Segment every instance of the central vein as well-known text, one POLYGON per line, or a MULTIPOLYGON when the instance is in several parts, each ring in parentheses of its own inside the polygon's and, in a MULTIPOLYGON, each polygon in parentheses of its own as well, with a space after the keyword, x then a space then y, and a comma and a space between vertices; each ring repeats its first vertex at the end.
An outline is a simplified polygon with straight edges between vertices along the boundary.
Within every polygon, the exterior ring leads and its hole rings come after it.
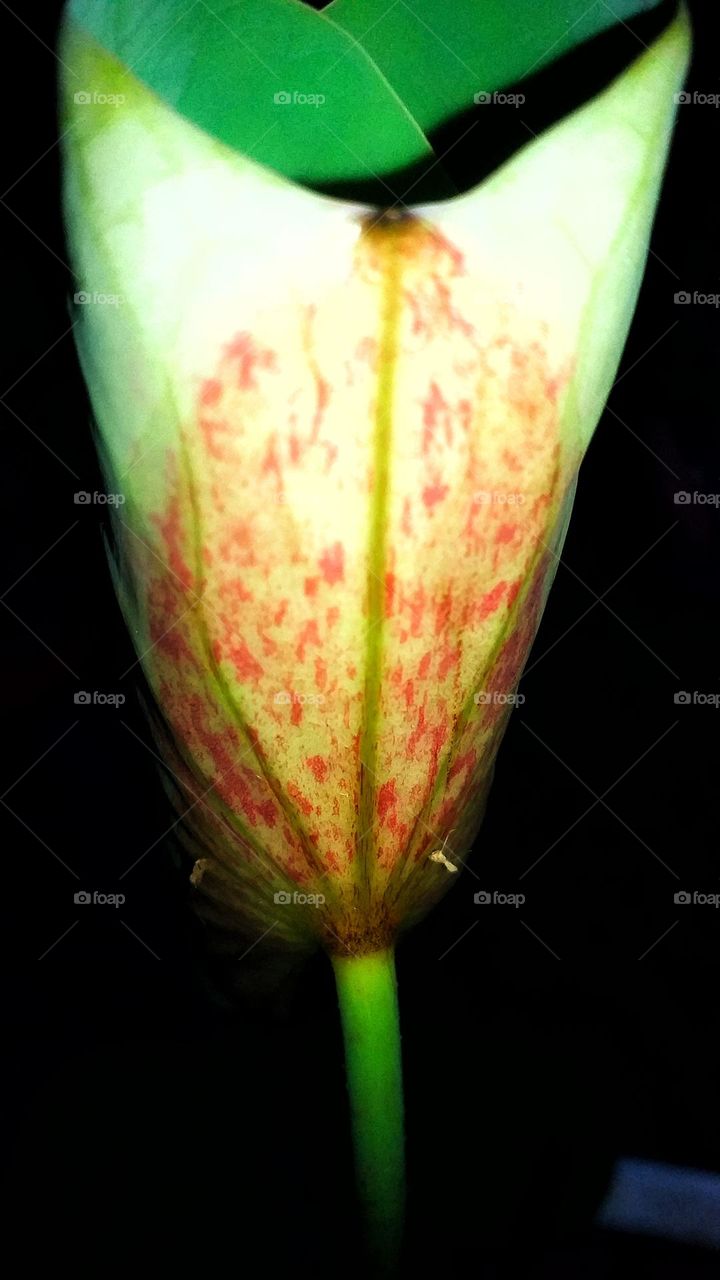
POLYGON ((395 223, 388 226, 375 225, 366 233, 371 255, 377 262, 381 275, 381 303, 378 352, 378 378, 375 409, 373 458, 374 480, 370 509, 368 561, 364 709, 360 748, 358 871, 360 893, 366 901, 370 899, 374 869, 378 747, 377 732, 380 710, 384 634, 388 516, 394 391, 398 351, 398 329, 402 303, 403 243, 405 227, 395 223))

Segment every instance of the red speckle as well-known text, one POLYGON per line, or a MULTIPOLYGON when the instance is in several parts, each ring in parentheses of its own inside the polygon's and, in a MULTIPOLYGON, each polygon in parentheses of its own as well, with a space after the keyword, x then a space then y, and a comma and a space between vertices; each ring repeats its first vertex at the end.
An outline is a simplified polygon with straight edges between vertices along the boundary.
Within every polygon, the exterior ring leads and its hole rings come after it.
POLYGON ((290 721, 293 726, 297 726, 301 723, 303 714, 303 704, 295 698, 292 703, 290 721))
POLYGON ((281 625, 287 611, 288 605, 288 599, 283 599, 277 609, 274 616, 274 624, 278 626, 281 625))
POLYGON ((352 664, 348 664, 347 668, 347 673, 350 679, 354 679, 357 673, 356 665, 352 664))
POLYGON ((385 578, 385 613, 388 618, 392 617, 396 580, 394 573, 387 571, 385 578))
POLYGON ((406 751, 408 758, 414 757, 415 750, 421 738, 427 733, 428 729, 425 719, 425 703, 418 708, 418 717, 416 726, 412 733, 408 739, 406 751))
POLYGON ((390 780, 382 784, 378 792, 377 804, 379 817, 381 823, 387 822, 388 811, 396 806, 397 800, 396 785, 394 779, 390 780))
POLYGON ((288 782, 286 786, 287 793, 296 803, 304 815, 308 815, 314 812, 314 807, 307 797, 302 793, 297 785, 292 782, 288 782))
POLYGON ((420 661, 418 669, 418 676, 424 679, 427 675, 429 670, 432 657, 432 651, 427 651, 423 656, 420 661))
POLYGON ((344 548, 340 542, 336 542, 332 547, 326 549, 322 554, 319 561, 319 566, 326 582, 331 585, 344 579, 344 548))
POLYGON ((243 639, 228 648, 228 656, 235 667, 236 672, 240 680, 257 679, 264 674, 264 670, 251 653, 243 639))
POLYGON ((438 678, 441 679, 445 678, 449 672, 459 661, 461 649, 459 645, 455 648, 446 647, 442 653, 438 669, 438 678))
POLYGON ((316 576, 314 577, 309 577, 304 579, 304 591, 306 596, 310 597, 316 595, 318 586, 320 579, 316 576))
POLYGON ((263 656, 266 657, 274 656, 277 652, 278 645, 262 629, 258 628, 258 633, 262 643, 263 649, 263 656))
POLYGON ((448 785, 457 776, 466 770, 470 770, 474 767, 476 760, 476 753, 472 748, 462 755, 457 757, 448 770, 447 779, 448 785))
POLYGON ((441 599, 436 606, 435 613, 435 634, 440 635, 446 628, 450 619, 452 604, 452 599, 451 595, 448 591, 441 599))
POLYGON ((411 519, 411 505, 409 497, 406 496, 403 501, 403 510, 401 524, 402 532, 408 536, 412 536, 413 533, 411 519))
POLYGON ((498 529, 495 535, 495 543, 500 544, 511 542, 515 536, 517 531, 517 524, 502 524, 498 529))
POLYGON ((477 615, 477 620, 481 622, 487 619, 490 615, 496 611, 500 604, 507 587, 507 583, 502 580, 483 596, 480 602, 477 615))
POLYGON ((276 367, 275 353, 270 350, 258 347, 251 335, 247 333, 239 333, 226 349, 226 356, 237 364, 237 385, 244 390, 257 388, 256 376, 256 369, 272 369, 276 367))
POLYGON ((245 815, 253 827, 260 817, 267 826, 273 827, 278 817, 274 801, 266 795, 260 801, 251 793, 257 790, 258 781, 266 792, 266 784, 249 769, 238 769, 232 753, 238 748, 237 736, 231 728, 221 733, 215 733, 208 729, 206 719, 206 708, 201 698, 194 696, 188 700, 187 709, 193 733, 209 754, 217 771, 216 787, 225 802, 245 815))
POLYGON ((448 732, 448 726, 444 724, 438 724, 431 729, 431 744, 429 774, 431 781, 437 773, 439 753, 448 732))
POLYGON ((214 405, 220 398, 222 391, 222 387, 221 383, 218 379, 212 378, 205 380, 201 388, 200 399, 202 405, 207 406, 214 405))
POLYGON ((266 755, 261 743, 257 729, 253 725, 248 724, 246 729, 247 735, 252 745, 254 751, 259 760, 266 760, 266 755))
POLYGON ((222 560, 226 561, 232 558, 238 564, 245 566, 254 565, 256 561, 256 555, 252 530, 250 523, 246 520, 237 520, 227 524, 224 530, 225 536, 219 546, 219 553, 222 560))
POLYGON ((294 433, 289 436, 290 456, 290 460, 292 464, 297 464, 300 458, 300 442, 297 436, 294 433))
POLYGON ((438 415, 441 410, 446 411, 448 407, 435 381, 431 381, 430 390, 426 399, 423 403, 423 430, 422 447, 423 453, 427 455, 434 440, 435 432, 438 422, 438 415))
POLYGON ((318 656, 315 660, 315 683, 317 688, 321 691, 325 688, 327 680, 327 668, 326 664, 322 658, 318 656))
POLYGON ((279 480, 281 479, 281 469, 276 447, 276 437, 273 435, 269 440, 266 453, 262 463, 262 471, 265 473, 274 472, 279 480))
POLYGON ((442 484, 438 481, 434 481, 432 484, 427 486, 423 489, 422 496, 423 501, 429 512, 434 506, 445 498, 449 491, 449 486, 442 484))
POLYGON ((162 578, 150 583, 148 591, 150 636, 153 643, 175 663, 188 662, 193 666, 197 665, 184 629, 178 626, 186 608, 185 599, 175 581, 166 574, 162 578))
POLYGON ((218 590, 222 598, 232 603, 245 603, 254 600, 252 592, 248 589, 240 578, 223 583, 218 590))
POLYGON ((340 612, 338 606, 333 606, 327 610, 326 615, 327 626, 330 628, 338 621, 340 612))
POLYGON ((415 591, 409 601, 411 614, 411 634, 414 638, 418 638, 421 634, 422 624, 422 618, 426 602, 425 591, 421 582, 415 591))
POLYGON ((321 755, 317 755, 306 758, 305 762, 307 766, 313 774, 317 781, 321 783, 325 782, 328 774, 329 768, 327 761, 321 755))
POLYGON ((549 401, 554 404, 557 398, 558 391, 563 381, 562 377, 555 376, 546 380, 546 395, 549 401))
POLYGON ((272 801, 268 800, 258 804, 258 811, 261 815, 269 827, 273 828, 277 819, 277 815, 272 801))
POLYGON ((406 706, 409 710, 412 707, 414 699, 414 685, 412 680, 407 680, 405 686, 404 693, 406 706))
POLYGON ((458 402, 457 409, 461 427, 466 433, 469 429, 472 422, 473 410, 472 403, 466 399, 462 399, 458 402))
POLYGON ((321 643, 316 620, 312 619, 306 622, 299 634, 295 652, 299 661, 303 661, 305 656, 305 649, 307 644, 321 645, 321 643))
POLYGON ((169 566, 175 576, 180 582, 185 590, 190 590, 192 583, 192 574, 184 558, 182 545, 183 533, 179 497, 174 497, 169 503, 166 516, 153 518, 164 540, 168 555, 169 566))

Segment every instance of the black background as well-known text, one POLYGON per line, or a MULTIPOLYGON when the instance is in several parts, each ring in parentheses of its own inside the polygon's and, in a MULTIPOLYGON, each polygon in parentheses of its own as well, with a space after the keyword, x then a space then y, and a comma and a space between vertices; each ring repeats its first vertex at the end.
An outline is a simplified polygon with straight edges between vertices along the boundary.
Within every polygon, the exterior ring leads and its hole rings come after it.
MULTIPOLYGON (((716 175, 720 110, 700 104, 682 107, 641 298, 615 389, 586 458, 563 560, 521 689, 527 700, 510 722, 471 874, 401 946, 398 959, 407 1091, 411 1243, 408 1261, 450 1273, 496 1267, 528 1276, 608 1275, 622 1248, 585 1230, 619 1152, 720 1169, 717 1081, 718 910, 674 904, 678 889, 720 892, 717 847, 717 707, 674 704, 678 690, 719 692, 720 509, 674 503, 676 490, 720 493, 716 311, 711 305, 676 305, 675 292, 720 293, 716 175), (522 910, 477 907, 472 898, 477 888, 525 892, 522 910)), ((54 43, 59 4, 17 18, 4 10, 6 161, 0 217, 4 239, 3 466, 5 791, 7 892, 14 932, 5 1005, 12 1052, 10 1204, 28 1259, 41 1249, 98 1268, 121 1254, 167 1266, 198 1258, 208 1272, 309 1265, 322 1275, 354 1270, 358 1254, 340 1040, 329 965, 318 956, 276 1003, 235 1008, 212 992, 205 944, 162 836, 173 820, 161 790, 131 672, 134 656, 113 596, 103 545, 104 509, 73 505, 75 491, 102 489, 71 332, 67 295, 73 291, 59 215, 54 43), (72 902, 78 887, 118 890, 118 876, 135 860, 122 910, 84 911, 72 902), (73 694, 81 688, 125 691, 124 708, 73 706, 73 694)), ((720 92, 715 31, 707 6, 695 4, 696 49, 688 90, 720 92)), ((704 1261, 637 1242, 621 1246, 644 1276, 700 1274, 704 1261)), ((582 79, 606 76, 606 39, 583 54, 582 79)))

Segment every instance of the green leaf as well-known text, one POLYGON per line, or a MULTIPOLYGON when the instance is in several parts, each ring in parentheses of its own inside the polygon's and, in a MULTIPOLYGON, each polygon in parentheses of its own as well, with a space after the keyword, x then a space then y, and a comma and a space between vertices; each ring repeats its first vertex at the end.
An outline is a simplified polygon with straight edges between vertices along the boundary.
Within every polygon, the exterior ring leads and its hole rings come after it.
POLYGON ((475 93, 496 91, 531 74, 577 45, 613 25, 656 7, 660 0, 599 0, 595 4, 586 0, 449 0, 359 0, 335 0, 323 11, 335 25, 350 34, 374 60, 426 133, 473 103, 475 93))
MULTIPOLYGON (((70 22, 90 36, 174 109, 208 133, 246 156, 304 184, 365 180, 433 158, 432 150, 421 129, 370 58, 349 35, 336 28, 327 18, 295 0, 243 0, 239 2, 188 5, 188 0, 71 0, 68 9, 70 22), (276 95, 323 95, 319 106, 306 101, 278 101, 276 95)), ((102 92, 103 85, 82 85, 84 90, 102 92)))
POLYGON ((605 28, 655 6, 659 0, 599 0, 588 8, 587 0, 513 0, 423 0, 337 0, 320 13, 295 0, 199 0, 193 5, 186 0, 69 0, 68 17, 180 114, 242 154, 296 181, 317 186, 375 182, 376 198, 383 201, 382 177, 408 169, 408 176, 387 186, 388 203, 398 196, 422 197, 414 176, 431 167, 439 196, 448 185, 425 134, 472 103, 475 93, 496 89, 522 77, 605 28))

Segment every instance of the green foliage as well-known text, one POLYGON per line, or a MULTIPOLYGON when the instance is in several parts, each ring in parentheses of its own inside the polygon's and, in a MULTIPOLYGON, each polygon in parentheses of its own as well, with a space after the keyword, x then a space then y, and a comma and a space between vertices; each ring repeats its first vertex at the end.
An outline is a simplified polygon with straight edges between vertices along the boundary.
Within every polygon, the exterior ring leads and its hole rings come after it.
POLYGON ((623 0, 588 5, 587 0, 395 0, 337 0, 320 13, 295 0, 215 0, 188 5, 187 0, 69 0, 69 17, 175 110, 234 149, 296 181, 313 184, 371 181, 393 171, 435 163, 427 132, 473 103, 476 92, 491 92, 530 73, 604 28, 655 6, 659 0, 623 0))

